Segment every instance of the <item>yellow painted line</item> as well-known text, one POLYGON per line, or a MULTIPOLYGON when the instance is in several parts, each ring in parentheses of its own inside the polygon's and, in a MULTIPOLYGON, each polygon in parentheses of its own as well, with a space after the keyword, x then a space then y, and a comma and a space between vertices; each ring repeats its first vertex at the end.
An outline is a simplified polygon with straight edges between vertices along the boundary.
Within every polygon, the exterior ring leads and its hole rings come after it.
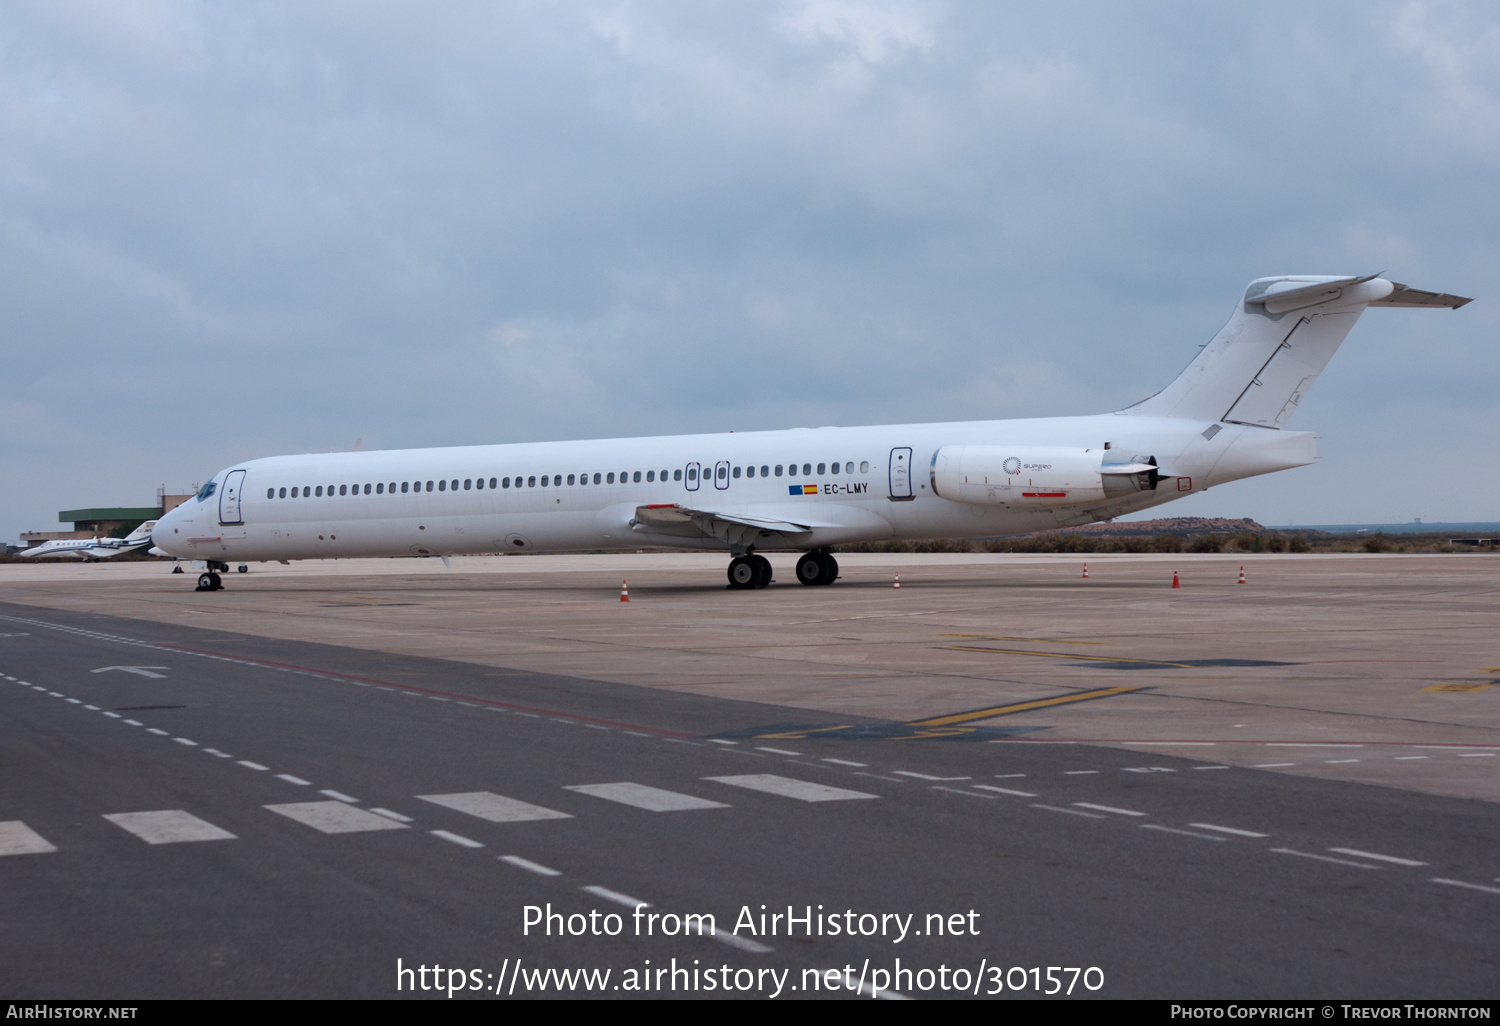
POLYGON ((968 638, 988 640, 1007 641, 1033 642, 1055 644, 1082 645, 1102 645, 1106 642, 1096 641, 1073 641, 1053 639, 1022 637, 996 636, 977 634, 944 634, 940 637, 957 638, 968 638))
POLYGON ((1047 699, 952 714, 909 723, 910 727, 941 727, 1059 705, 1079 702, 1142 690, 1144 686, 1116 687, 1076 693, 1047 699))
POLYGON ((1463 692, 1468 693, 1481 692, 1495 686, 1491 683, 1479 683, 1475 684, 1465 683, 1449 683, 1435 685, 1421 689, 1425 692, 1463 692))
POLYGON ((1128 658, 1092 656, 1075 653, 1062 653, 1004 649, 980 646, 935 646, 940 649, 1056 658, 1074 660, 1082 660, 1112 663, 1130 663, 1181 668, 1201 668, 1192 665, 1161 660, 1133 659, 1128 658))
POLYGON ((1492 666, 1475 672, 1486 674, 1500 673, 1500 666, 1492 666))

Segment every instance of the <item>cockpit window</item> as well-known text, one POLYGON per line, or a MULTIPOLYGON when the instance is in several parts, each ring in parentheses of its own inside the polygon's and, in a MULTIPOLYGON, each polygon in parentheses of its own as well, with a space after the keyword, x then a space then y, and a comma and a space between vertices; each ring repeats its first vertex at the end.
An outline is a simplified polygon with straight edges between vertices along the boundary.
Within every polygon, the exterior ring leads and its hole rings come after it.
POLYGON ((216 484, 212 479, 201 487, 196 496, 196 499, 201 502, 206 500, 213 495, 216 489, 216 484))

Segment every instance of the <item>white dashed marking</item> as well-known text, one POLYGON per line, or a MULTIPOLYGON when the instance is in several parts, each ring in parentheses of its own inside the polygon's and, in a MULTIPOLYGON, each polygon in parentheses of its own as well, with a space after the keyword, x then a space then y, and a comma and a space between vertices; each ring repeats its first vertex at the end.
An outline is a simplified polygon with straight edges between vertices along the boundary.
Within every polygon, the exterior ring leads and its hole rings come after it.
POLYGON ((641 906, 650 907, 650 904, 613 890, 596 885, 591 885, 580 888, 586 892, 632 909, 641 906))
POLYGON ((1075 802, 1074 805, 1078 807, 1120 815, 1135 817, 1143 817, 1148 815, 1147 813, 1103 805, 1085 802, 1075 802))
POLYGON ((269 767, 247 760, 239 760, 237 764, 255 771, 267 771, 269 767))
POLYGON ((1328 850, 1336 853, 1412 867, 1425 866, 1425 862, 1353 849, 1338 847, 1332 847, 1328 850))
POLYGON ((1442 878, 1431 878, 1430 882, 1480 891, 1492 894, 1500 895, 1500 887, 1493 887, 1465 882, 1457 880, 1442 878))
POLYGON ((978 789, 988 790, 1019 797, 1035 797, 1038 796, 1034 793, 1000 787, 995 785, 979 784, 971 785, 978 789))
POLYGON ((1271 848, 1272 852, 1291 855, 1304 858, 1377 871, 1380 867, 1365 863, 1315 854, 1301 852, 1290 849, 1280 848, 1271 848))
POLYGON ((295 776, 290 774, 276 774, 276 778, 295 785, 302 786, 310 786, 310 781, 295 776))
POLYGON ((1195 831, 1173 828, 1155 824, 1140 824, 1141 828, 1179 835, 1188 836, 1220 842, 1226 841, 1224 837, 1216 836, 1195 831))
POLYGON ((1204 823, 1190 823, 1189 825, 1196 828, 1216 831, 1236 836, 1255 838, 1264 838, 1271 835, 1236 828, 1204 823))
POLYGON ((484 847, 483 843, 446 830, 438 829, 430 831, 432 835, 458 845, 470 848, 479 848, 484 847))
POLYGON ((360 801, 356 798, 335 790, 330 789, 320 790, 319 793, 337 801, 354 804, 360 801))
POLYGON ((559 876, 562 872, 518 856, 511 855, 499 856, 498 860, 536 874, 546 876, 559 876))

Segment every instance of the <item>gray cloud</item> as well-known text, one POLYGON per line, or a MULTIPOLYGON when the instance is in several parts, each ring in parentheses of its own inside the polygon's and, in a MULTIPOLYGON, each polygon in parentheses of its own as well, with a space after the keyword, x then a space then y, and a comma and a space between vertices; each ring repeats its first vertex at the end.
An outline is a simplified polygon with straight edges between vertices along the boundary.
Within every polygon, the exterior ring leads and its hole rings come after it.
MULTIPOLYGON (((1500 20, 1485 4, 1077 5, 1061 9, 812 0, 779 4, 105 4, 16 3, 0 10, 0 332, 8 373, 0 379, 1 533, 41 528, 64 506, 148 501, 155 483, 181 488, 235 459, 281 452, 668 432, 1091 412, 1121 407, 1160 388, 1222 323, 1246 281, 1266 273, 1387 273, 1410 284, 1485 296, 1498 271, 1500 20)), ((1320 465, 1219 490, 1168 509, 1304 521, 1491 518, 1500 494, 1485 443, 1497 418, 1494 302, 1455 312, 1379 311, 1366 315, 1291 426, 1320 432, 1320 465)))

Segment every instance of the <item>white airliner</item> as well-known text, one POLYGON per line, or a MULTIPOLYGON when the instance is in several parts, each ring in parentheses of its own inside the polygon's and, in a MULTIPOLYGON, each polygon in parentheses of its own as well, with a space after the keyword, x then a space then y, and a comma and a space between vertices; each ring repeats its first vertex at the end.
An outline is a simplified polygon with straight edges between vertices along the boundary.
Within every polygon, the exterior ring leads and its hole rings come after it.
POLYGON ((107 559, 124 552, 134 551, 151 544, 153 530, 158 521, 151 520, 143 523, 125 538, 121 539, 95 537, 91 539, 55 539, 19 553, 22 558, 71 558, 89 561, 107 559))
POLYGON ((772 577, 765 551, 799 552, 795 577, 806 585, 832 584, 839 572, 829 548, 852 542, 910 538, 984 538, 1106 521, 1237 479, 1310 464, 1315 458, 1314 434, 1283 428, 1366 306, 1459 308, 1469 299, 1422 291, 1372 276, 1271 276, 1251 283, 1227 324, 1166 389, 1122 411, 1094 416, 774 431, 285 456, 232 464, 157 523, 151 539, 165 553, 198 561, 200 590, 216 590, 232 561, 411 556, 665 546, 726 549, 732 588, 763 588, 772 577))

